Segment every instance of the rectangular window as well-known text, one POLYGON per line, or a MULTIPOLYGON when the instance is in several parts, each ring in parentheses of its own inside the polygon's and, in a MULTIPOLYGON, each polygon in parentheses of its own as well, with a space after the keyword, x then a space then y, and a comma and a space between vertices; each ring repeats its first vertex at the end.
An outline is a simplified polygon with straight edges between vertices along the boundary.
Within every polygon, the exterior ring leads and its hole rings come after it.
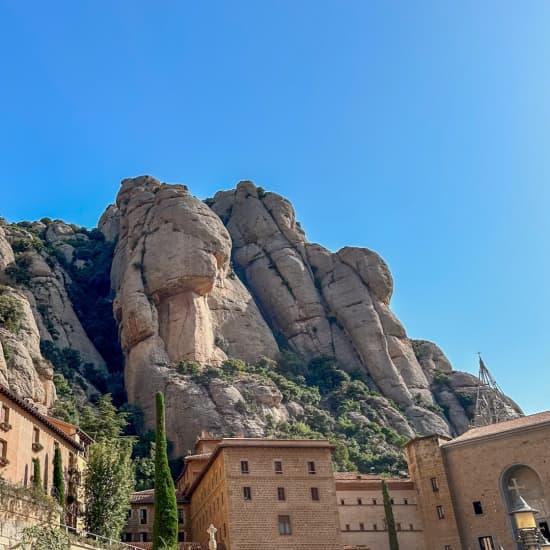
POLYGON ((390 502, 393 506, 394 502, 394 499, 392 498, 391 497, 390 502))
POLYGON ((397 531, 401 531, 401 523, 396 523, 396 527, 397 531))
POLYGON ((377 524, 373 524, 373 530, 376 531, 378 530, 378 528, 377 524))
POLYGON ((408 505, 408 499, 405 498, 404 501, 404 505, 408 505))
POLYGON ((346 531, 349 531, 350 530, 350 526, 351 525, 347 524, 346 524, 345 528, 346 526, 346 531))
POLYGON ((345 500, 343 499, 341 499, 340 502, 341 505, 345 505, 345 500))
POLYGON ((364 531, 364 523, 360 523, 359 526, 360 530, 363 531, 364 531))
POLYGON ((247 487, 243 487, 243 496, 244 500, 251 500, 251 487, 245 486, 247 487))
POLYGON ((473 507, 475 515, 481 515, 483 514, 483 510, 482 505, 480 501, 474 501, 473 503, 473 507))
POLYGON ((182 508, 178 508, 178 523, 180 524, 184 524, 184 511, 182 508))
POLYGON ((275 474, 283 474, 283 466, 282 461, 277 461, 274 461, 274 468, 275 474))
POLYGON ((290 516, 286 515, 281 515, 279 516, 278 517, 278 522, 279 534, 282 535, 286 536, 287 535, 291 535, 291 531, 290 516))
POLYGON ((241 469, 241 473, 244 474, 248 474, 249 472, 249 462, 244 460, 240 462, 241 469))
POLYGON ((139 533, 139 542, 147 542, 147 534, 146 532, 143 532, 139 533))
POLYGON ((412 531, 414 530, 414 528, 413 524, 409 524, 409 530, 412 531))
POLYGON ((283 487, 278 487, 277 490, 278 501, 282 501, 286 500, 285 492, 285 488, 283 487))
POLYGON ((376 499, 372 499, 372 504, 375 505, 377 504, 377 500, 376 499))
POLYGON ((430 479, 431 483, 431 484, 433 492, 435 492, 439 491, 439 486, 438 481, 436 477, 434 477, 430 479))
POLYGON ((438 518, 439 519, 444 519, 445 515, 444 514, 443 506, 439 505, 437 507, 436 505, 436 510, 438 518))
POLYGON ((35 444, 39 443, 40 435, 40 433, 39 428, 35 427, 33 429, 33 444, 35 444))
POLYGON ((140 524, 147 524, 147 509, 140 509, 140 524))
POLYGON ((311 499, 314 501, 319 501, 320 499, 319 495, 319 491, 317 487, 311 487, 311 499))
POLYGON ((357 498, 357 503, 358 505, 362 505, 362 500, 361 498, 357 498))
POLYGON ((0 421, 6 423, 6 424, 9 423, 9 418, 10 408, 3 404, 1 412, 0 421))
POLYGON ((1 440, 0 438, 0 458, 5 459, 6 459, 7 453, 7 443, 5 440, 1 440))
POLYGON ((180 531, 179 533, 178 531, 178 542, 185 542, 185 533, 184 531, 180 531))
POLYGON ((308 467, 308 474, 312 475, 315 474, 316 474, 315 463, 316 462, 310 461, 307 463, 308 467))
POLYGON ((493 541, 492 536, 485 536, 483 537, 479 537, 478 542, 479 540, 480 550, 495 550, 495 547, 493 541))

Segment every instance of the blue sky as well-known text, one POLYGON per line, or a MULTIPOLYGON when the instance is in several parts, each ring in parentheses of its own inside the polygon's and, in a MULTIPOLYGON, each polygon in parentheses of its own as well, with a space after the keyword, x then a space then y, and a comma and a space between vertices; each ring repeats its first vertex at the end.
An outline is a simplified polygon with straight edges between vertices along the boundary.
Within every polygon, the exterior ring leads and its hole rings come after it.
POLYGON ((550 409, 549 285, 550 127, 550 3, 494 1, 270 1, 61 1, 52 2, 0 0, 0 147, 1 171, 0 214, 12 221, 50 216, 92 227, 116 194, 121 178, 147 173, 169 182, 185 183, 202 199, 245 178, 291 199, 309 238, 334 250, 346 245, 364 245, 379 252, 389 263, 395 279, 393 306, 412 337, 434 340, 444 349, 456 369, 475 371, 478 350, 504 390, 529 412, 550 409))

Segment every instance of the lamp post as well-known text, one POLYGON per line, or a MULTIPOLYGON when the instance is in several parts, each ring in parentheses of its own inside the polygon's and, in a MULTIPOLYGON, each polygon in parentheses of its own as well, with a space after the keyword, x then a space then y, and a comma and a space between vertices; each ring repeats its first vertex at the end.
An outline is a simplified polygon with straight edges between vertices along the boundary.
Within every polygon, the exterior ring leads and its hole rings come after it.
POLYGON ((514 501, 514 505, 510 513, 514 519, 518 535, 518 542, 520 542, 525 550, 539 550, 542 548, 550 549, 550 544, 544 537, 537 526, 535 515, 538 511, 530 506, 518 493, 514 501))

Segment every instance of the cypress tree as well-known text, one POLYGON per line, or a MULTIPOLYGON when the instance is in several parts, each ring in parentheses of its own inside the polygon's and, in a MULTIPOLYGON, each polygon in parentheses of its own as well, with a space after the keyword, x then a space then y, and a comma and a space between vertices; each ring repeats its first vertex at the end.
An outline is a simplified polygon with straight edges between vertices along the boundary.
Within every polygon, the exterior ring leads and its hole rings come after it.
POLYGON ((34 460, 33 458, 33 488, 41 493, 42 489, 41 468, 41 467, 39 458, 35 458, 34 460))
POLYGON ((386 523, 388 534, 389 542, 389 546, 390 550, 399 550, 399 547, 396 529, 391 500, 390 498, 385 480, 382 480, 382 490, 386 523))
POLYGON ((55 448, 53 464, 54 468, 53 475, 53 486, 55 490, 55 497, 63 509, 65 509, 65 488, 63 470, 61 451, 58 446, 55 448))
POLYGON ((160 391, 156 395, 156 437, 155 460, 154 503, 153 546, 153 550, 175 550, 177 546, 178 530, 178 523, 177 504, 174 484, 168 462, 165 424, 164 396, 160 391))

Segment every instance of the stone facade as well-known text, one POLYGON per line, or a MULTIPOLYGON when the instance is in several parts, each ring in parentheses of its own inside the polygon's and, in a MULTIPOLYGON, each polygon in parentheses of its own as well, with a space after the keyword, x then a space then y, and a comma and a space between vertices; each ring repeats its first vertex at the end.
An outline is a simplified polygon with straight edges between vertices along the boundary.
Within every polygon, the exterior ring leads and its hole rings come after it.
MULTIPOLYGON (((177 492, 182 494, 185 538, 207 546, 209 537, 206 531, 211 523, 218 529, 216 537, 220 547, 230 550, 312 550, 342 550, 342 545, 339 526, 335 484, 331 463, 332 446, 326 441, 304 440, 278 440, 245 438, 225 439, 203 439, 197 442, 194 455, 186 457, 186 469, 177 481, 177 492)), ((130 519, 126 532, 137 533, 135 519, 130 519)), ((152 504, 148 515, 152 516, 152 504)), ((133 503, 132 508, 139 507, 133 503)))
POLYGON ((83 508, 82 475, 85 470, 86 448, 91 441, 88 436, 71 424, 43 415, 27 402, 21 399, 5 387, 0 385, 0 477, 14 484, 27 487, 33 484, 33 461, 39 459, 43 486, 47 495, 51 494, 53 486, 53 460, 55 448, 60 447, 64 470, 67 499, 67 516, 64 521, 71 526, 78 526, 83 508))
MULTIPOLYGON (((370 548, 378 550, 389 550, 389 542, 382 493, 381 477, 351 473, 335 473, 336 493, 342 541, 346 546, 362 548, 370 548)), ((389 494, 392 501, 392 507, 397 531, 400 550, 424 550, 424 536, 421 517, 417 507, 417 496, 413 482, 406 479, 386 479, 389 494)))
MULTIPOLYGON (((122 536, 123 542, 133 543, 134 542, 152 542, 154 510, 154 490, 150 489, 133 493, 131 497, 131 508, 129 512, 126 528, 122 536)), ((186 509, 186 502, 182 495, 177 494, 179 529, 178 540, 182 542, 189 540, 189 533, 186 509)))
POLYGON ((470 430, 455 439, 449 440, 435 436, 416 439, 409 443, 406 448, 410 472, 415 483, 424 524, 427 550, 440 550, 517 548, 510 514, 514 497, 519 494, 533 507, 539 510, 537 517, 539 527, 547 536, 550 523, 550 465, 548 458, 550 439, 550 411, 470 430), (440 518, 439 505, 444 517, 440 518))

